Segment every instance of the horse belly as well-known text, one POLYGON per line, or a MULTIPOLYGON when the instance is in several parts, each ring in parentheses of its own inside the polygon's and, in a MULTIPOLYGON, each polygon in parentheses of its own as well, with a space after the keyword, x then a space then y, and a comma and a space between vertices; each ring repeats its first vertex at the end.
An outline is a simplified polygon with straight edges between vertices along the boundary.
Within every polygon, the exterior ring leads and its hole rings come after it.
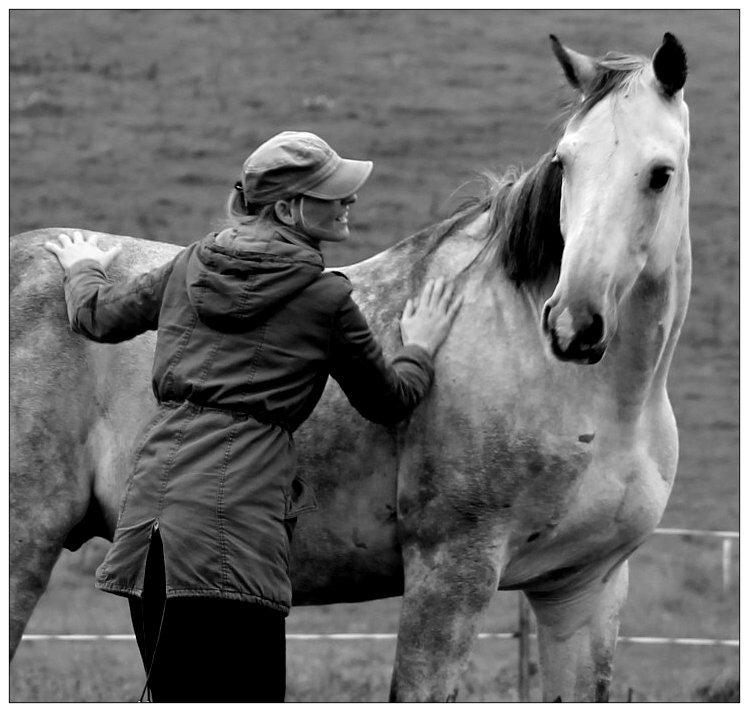
POLYGON ((141 429, 152 420, 158 406, 151 389, 150 377, 155 343, 155 332, 149 332, 128 341, 114 345, 85 342, 88 362, 93 366, 91 375, 95 392, 95 414, 86 444, 94 466, 93 492, 106 524, 106 532, 96 534, 112 540, 121 496, 133 465, 133 452, 139 441, 141 429))
POLYGON ((330 526, 329 517, 345 519, 347 512, 328 508, 300 517, 294 536, 291 560, 291 574, 294 605, 309 605, 372 600, 403 594, 402 561, 396 539, 396 523, 384 523, 372 517, 359 520, 358 525, 330 526))
POLYGON ((396 440, 393 430, 368 422, 356 414, 346 402, 338 387, 331 383, 313 415, 295 435, 298 455, 298 474, 313 487, 318 509, 299 516, 292 543, 291 572, 295 604, 326 603, 372 599, 402 594, 403 580, 400 550, 397 537, 396 490, 396 440))

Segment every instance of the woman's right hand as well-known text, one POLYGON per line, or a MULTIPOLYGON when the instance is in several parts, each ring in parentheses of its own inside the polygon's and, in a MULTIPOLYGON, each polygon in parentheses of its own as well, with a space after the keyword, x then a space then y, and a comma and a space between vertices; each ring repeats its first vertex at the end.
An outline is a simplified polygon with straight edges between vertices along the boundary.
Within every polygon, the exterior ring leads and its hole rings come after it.
POLYGON ((78 262, 88 259, 96 260, 105 270, 121 251, 121 243, 107 250, 99 249, 95 235, 86 236, 80 231, 74 231, 71 237, 63 233, 58 236, 59 244, 53 241, 45 242, 44 248, 56 255, 62 268, 68 269, 78 262))
POLYGON ((433 357, 449 333, 452 323, 462 303, 462 295, 455 296, 453 284, 445 282, 441 277, 436 280, 428 280, 417 298, 408 300, 400 322, 402 340, 404 344, 415 344, 425 349, 433 357))

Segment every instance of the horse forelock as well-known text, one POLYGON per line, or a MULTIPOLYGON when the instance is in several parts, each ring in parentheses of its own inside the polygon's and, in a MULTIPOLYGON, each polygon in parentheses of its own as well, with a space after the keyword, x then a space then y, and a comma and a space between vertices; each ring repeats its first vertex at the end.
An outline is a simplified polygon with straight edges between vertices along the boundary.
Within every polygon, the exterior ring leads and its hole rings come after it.
POLYGON ((581 119, 595 106, 611 94, 621 91, 625 91, 635 83, 641 76, 645 67, 649 65, 650 60, 642 56, 610 52, 596 60, 597 73, 590 86, 585 93, 582 101, 569 107, 569 120, 581 119))

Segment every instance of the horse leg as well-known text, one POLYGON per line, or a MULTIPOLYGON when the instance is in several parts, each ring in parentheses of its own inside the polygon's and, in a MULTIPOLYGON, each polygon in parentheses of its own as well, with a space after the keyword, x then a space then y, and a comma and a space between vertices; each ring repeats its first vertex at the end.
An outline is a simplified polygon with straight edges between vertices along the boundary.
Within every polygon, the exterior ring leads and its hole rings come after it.
POLYGON ((414 540, 403 548, 405 584, 399 627, 395 664, 390 693, 390 701, 454 701, 457 697, 459 680, 465 668, 485 610, 497 588, 500 556, 496 547, 476 545, 468 534, 457 541, 428 545, 414 540))
POLYGON ((31 530, 19 531, 15 527, 11 532, 9 566, 9 592, 10 614, 9 640, 10 658, 12 659, 27 623, 39 599, 46 588, 54 565, 61 552, 63 543, 61 538, 51 537, 41 532, 31 530))
MULTIPOLYGON (((21 447, 11 448, 15 456, 10 472, 9 591, 10 625, 9 642, 11 659, 21 639, 24 629, 39 599, 47 587, 52 570, 64 546, 71 548, 70 536, 77 523, 83 521, 92 498, 84 483, 64 474, 69 470, 55 467, 50 459, 37 452, 34 456, 18 457, 21 447), (19 467, 20 462, 33 463, 41 467, 19 467)), ((77 548, 85 538, 74 541, 72 548, 77 548)))
POLYGON ((628 582, 628 565, 626 561, 605 578, 583 588, 576 587, 543 593, 528 593, 528 598, 536 615, 544 701, 608 701, 613 659, 619 628, 619 614, 627 594, 628 582))
MULTIPOLYGON (((11 463, 9 477, 9 608, 10 618, 9 643, 11 659, 21 639, 24 629, 38 601, 48 584, 53 567, 68 539, 76 524, 84 519, 91 499, 90 487, 84 478, 73 473, 86 472, 81 456, 72 456, 70 447, 57 442, 42 432, 47 424, 42 420, 28 425, 24 414, 18 412, 14 417, 11 435, 11 463)), ((75 548, 83 542, 77 540, 75 548)))

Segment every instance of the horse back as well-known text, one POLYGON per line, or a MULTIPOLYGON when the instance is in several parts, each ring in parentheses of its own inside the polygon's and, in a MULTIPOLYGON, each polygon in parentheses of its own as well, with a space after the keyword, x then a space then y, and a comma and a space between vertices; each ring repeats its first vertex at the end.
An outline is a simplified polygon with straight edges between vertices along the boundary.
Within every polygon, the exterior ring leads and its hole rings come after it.
MULTIPOLYGON (((34 520, 54 522, 52 535, 73 549, 96 534, 111 539, 121 494, 141 425, 148 420, 156 404, 149 387, 155 336, 153 331, 121 344, 96 344, 69 329, 59 264, 42 245, 62 231, 56 228, 27 233, 11 238, 11 400, 13 519, 16 528, 28 528, 34 520)), ((358 600, 401 593, 402 577, 396 534, 395 436, 391 430, 368 423, 351 409, 337 385, 331 382, 310 421, 296 434, 299 456, 299 472, 315 492, 317 512, 300 514, 292 547, 296 603, 358 600)), ((176 253, 180 247, 106 234, 97 241, 105 246, 120 240, 124 250, 107 273, 116 281, 158 266, 176 253)))

